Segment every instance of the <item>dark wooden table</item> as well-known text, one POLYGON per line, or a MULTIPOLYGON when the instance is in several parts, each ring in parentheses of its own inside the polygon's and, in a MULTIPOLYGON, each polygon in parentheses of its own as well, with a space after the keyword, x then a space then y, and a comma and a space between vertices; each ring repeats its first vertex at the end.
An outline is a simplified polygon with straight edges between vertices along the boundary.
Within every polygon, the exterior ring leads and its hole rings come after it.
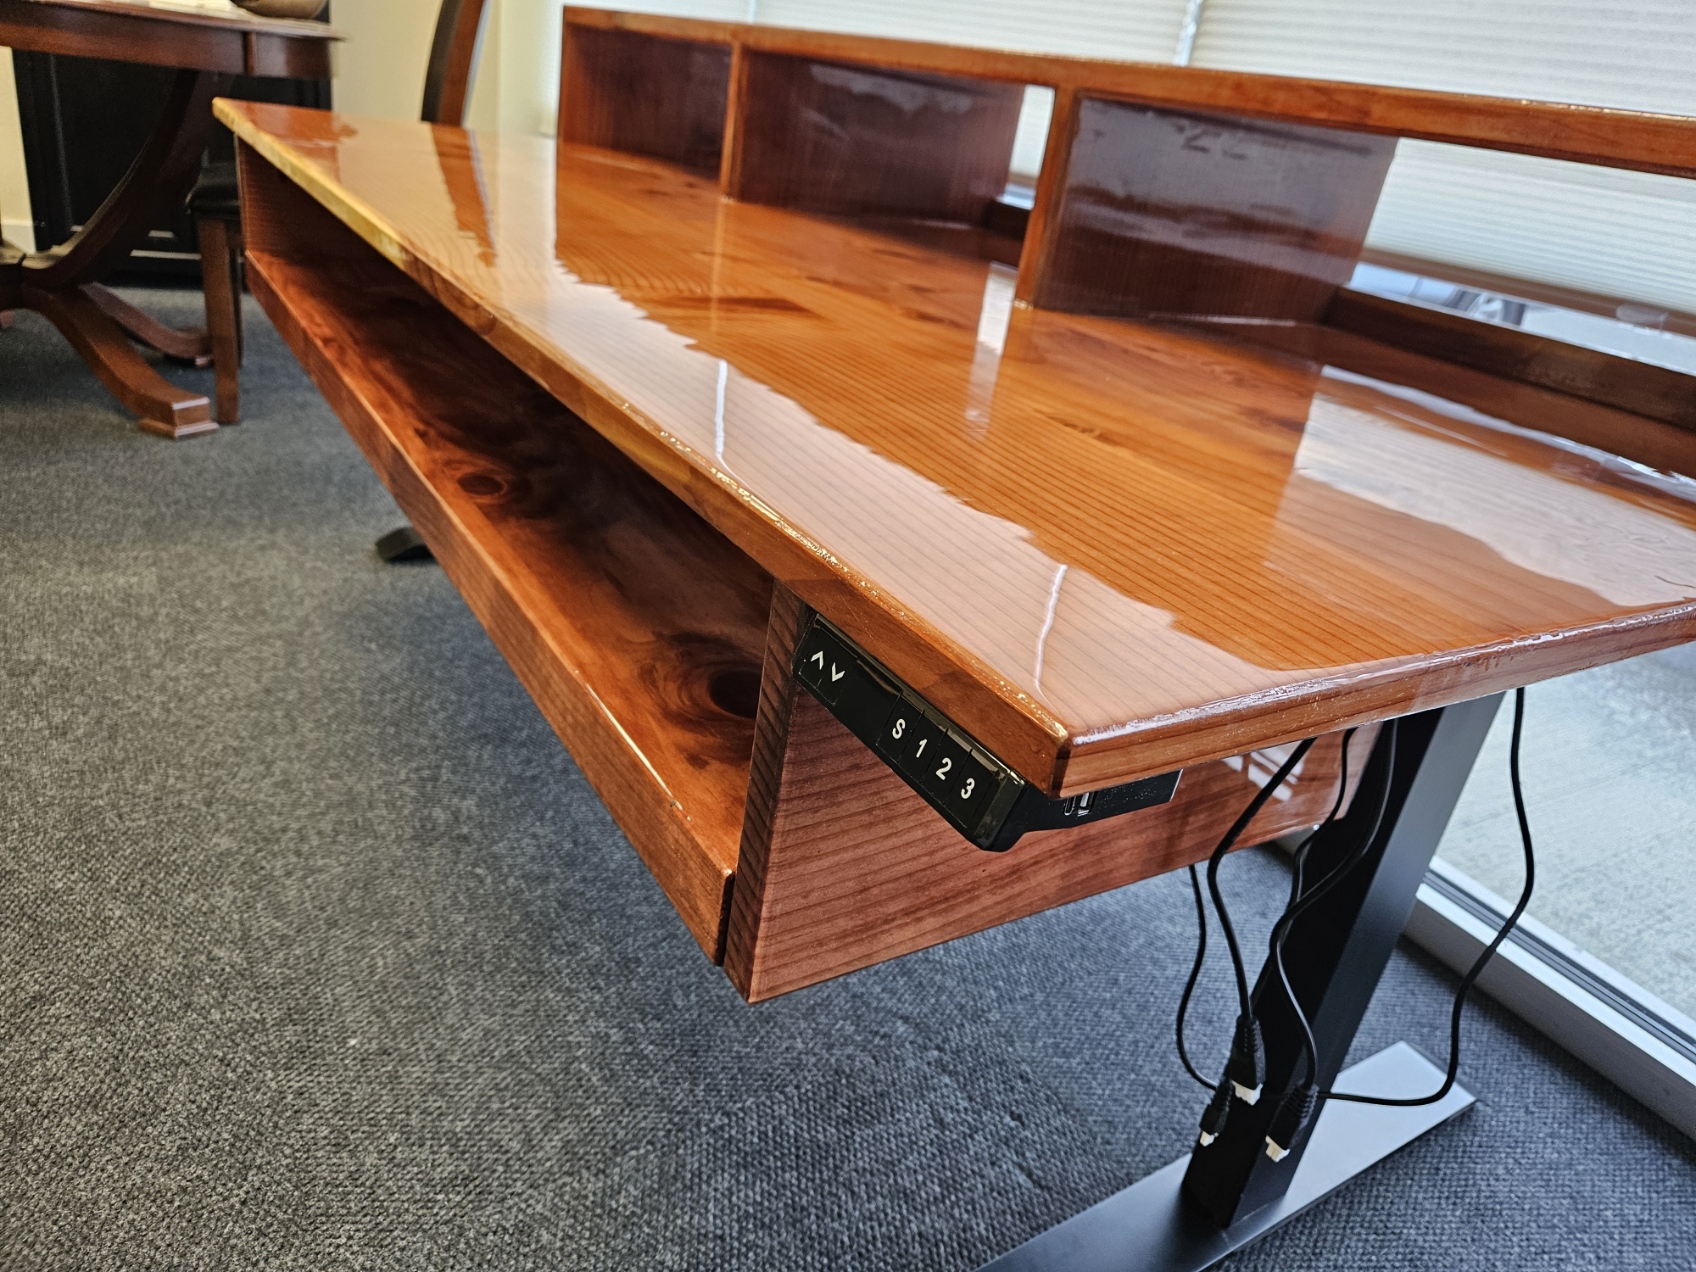
POLYGON ((34 254, 0 241, 0 310, 31 309, 43 314, 65 335, 118 400, 138 415, 142 429, 175 438, 216 429, 207 396, 169 384, 135 349, 131 338, 173 357, 205 363, 210 353, 203 330, 178 331, 162 325, 101 285, 98 279, 125 259, 151 226, 180 206, 196 179, 212 125, 211 102, 237 74, 290 77, 328 77, 330 43, 340 37, 321 23, 265 19, 251 15, 129 0, 0 0, 0 45, 27 51, 109 59, 170 67, 177 72, 157 124, 122 180, 86 224, 63 244, 34 254))

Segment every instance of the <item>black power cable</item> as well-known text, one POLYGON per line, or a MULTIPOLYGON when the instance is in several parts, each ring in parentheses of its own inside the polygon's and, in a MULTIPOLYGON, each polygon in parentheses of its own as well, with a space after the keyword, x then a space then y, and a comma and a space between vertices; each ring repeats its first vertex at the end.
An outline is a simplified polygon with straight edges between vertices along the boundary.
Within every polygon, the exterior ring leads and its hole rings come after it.
POLYGON ((1183 1042, 1183 1021, 1205 957, 1206 924, 1194 867, 1190 868, 1201 924, 1201 938, 1197 958, 1180 999, 1177 1031, 1179 1054, 1191 1076, 1216 1093, 1202 1118, 1201 1144, 1211 1143, 1224 1123, 1233 1094, 1250 1103, 1257 1101, 1264 1083, 1264 1051, 1259 1026, 1250 1007, 1246 975, 1238 945, 1218 883, 1218 866, 1244 830, 1312 748, 1314 738, 1299 742, 1269 781, 1262 786, 1213 851, 1208 861, 1208 884, 1232 960, 1238 991, 1240 1011, 1223 1082, 1215 1086, 1202 1077, 1190 1062, 1183 1042))
POLYGON ((1376 1097, 1330 1091, 1324 1092, 1324 1098, 1387 1106, 1406 1107, 1435 1103, 1446 1097, 1456 1081, 1458 1071, 1462 1010, 1471 988, 1523 915, 1532 896, 1535 880, 1534 846, 1523 797, 1520 769, 1520 750, 1525 704, 1525 688, 1515 691, 1515 705, 1509 753, 1510 782, 1524 855, 1525 881, 1515 906, 1492 941, 1485 948, 1464 977, 1457 991, 1451 1015, 1450 1053, 1444 1082, 1436 1092, 1427 1096, 1401 1099, 1376 1097))
POLYGON ((1207 944, 1207 927, 1206 912, 1196 866, 1192 863, 1188 868, 1198 920, 1198 944, 1194 962, 1179 1003, 1176 1020, 1176 1042, 1178 1054, 1183 1066, 1191 1078, 1209 1091, 1217 1090, 1217 1084, 1209 1080, 1199 1072, 1188 1056, 1185 1039, 1185 1024, 1188 1006, 1205 960, 1207 944))
MULTIPOLYGON (((1187 1010, 1205 961, 1208 932, 1206 910, 1196 866, 1192 864, 1188 869, 1198 921, 1198 942, 1194 962, 1179 1003, 1175 1027, 1176 1047, 1182 1065, 1192 1079, 1207 1090, 1214 1091, 1218 1086, 1200 1073, 1188 1055, 1185 1033, 1187 1010)), ((1337 797, 1325 822, 1334 821, 1341 810, 1348 783, 1349 746, 1356 730, 1351 728, 1344 733, 1341 746, 1339 783, 1337 797)), ((1298 898, 1300 890, 1300 861, 1314 835, 1310 834, 1297 851, 1297 875, 1292 889, 1291 904, 1298 898)), ((1244 820, 1230 832, 1232 840, 1248 822, 1244 820)), ((1273 789, 1280 785, 1285 773, 1274 777, 1273 789)), ((1250 819, 1259 808, 1257 804, 1248 815, 1250 819)))
MULTIPOLYGON (((1371 830, 1317 885, 1304 893, 1307 853, 1319 831, 1311 833, 1296 850, 1290 899, 1270 938, 1272 960, 1288 1000, 1300 1024, 1304 1043, 1304 1078, 1286 1092, 1272 1120, 1266 1152, 1279 1160, 1326 1099, 1399 1107, 1429 1105, 1447 1097, 1458 1076, 1462 1013, 1470 989, 1526 911, 1535 885, 1534 845, 1524 802, 1519 766, 1526 691, 1516 690, 1509 759, 1510 779, 1525 860, 1525 884, 1512 912, 1460 982, 1451 1011, 1449 1058, 1443 1083, 1436 1092, 1422 1097, 1394 1098, 1317 1089, 1317 1051, 1310 1024, 1291 987, 1283 961, 1283 948, 1295 921, 1363 862, 1382 829, 1394 780, 1399 722, 1389 721, 1384 782, 1371 830)), ((1224 1125, 1234 1094, 1252 1104, 1258 1099, 1263 1071, 1259 1025, 1249 1002, 1246 973, 1217 879, 1218 865, 1247 825, 1288 776, 1313 742, 1302 743, 1241 815, 1208 860, 1208 887, 1230 950, 1241 1009, 1224 1083, 1214 1084, 1199 1073, 1188 1055, 1183 1031, 1187 1010, 1204 963, 1207 940, 1206 914, 1195 866, 1189 868, 1198 919, 1198 950, 1178 1005, 1176 1040, 1180 1058, 1189 1077, 1215 1093, 1202 1119, 1201 1145, 1210 1144, 1224 1125), (1240 1077, 1251 1070, 1257 1081, 1250 1091, 1240 1077)), ((1347 787, 1347 759, 1352 730, 1344 736, 1339 794, 1325 824, 1336 821, 1347 787)))
POLYGON ((1253 1013, 1245 966, 1219 883, 1219 870, 1224 858, 1248 825, 1286 780, 1312 747, 1315 739, 1309 738, 1297 744, 1275 774, 1257 793, 1211 854, 1206 871, 1209 893, 1230 954, 1239 1002, 1239 1015, 1225 1076, 1238 1096, 1251 1104, 1257 1101, 1264 1083, 1264 1049, 1258 1020, 1253 1013))
POLYGON ((1309 835, 1297 849, 1291 896, 1284 913, 1274 925, 1269 940, 1271 957, 1285 994, 1293 1005, 1304 1036, 1305 1083, 1311 1084, 1317 1071, 1316 1048, 1309 1023, 1297 1000, 1289 981, 1283 960, 1284 945, 1295 922, 1310 909, 1365 859, 1383 827, 1394 779, 1400 736, 1400 721, 1392 720, 1385 725, 1386 760, 1383 782, 1371 828, 1344 859, 1338 863, 1309 891, 1303 892, 1307 854, 1318 832, 1309 835))
MULTIPOLYGON (((1448 1096, 1458 1077, 1463 1009, 1471 988, 1525 912, 1533 892, 1535 880, 1534 844, 1525 808, 1520 771, 1520 752, 1525 706, 1525 689, 1516 690, 1509 758, 1510 781, 1524 857, 1525 883, 1512 912, 1463 978, 1456 992, 1451 1012, 1449 1057, 1443 1082, 1435 1092, 1421 1097, 1394 1098, 1317 1089, 1317 1056, 1311 1026, 1288 981, 1283 962, 1283 946, 1293 922, 1321 891, 1327 890, 1356 866, 1365 854, 1360 850, 1335 868, 1314 892, 1289 908, 1274 929, 1271 941, 1274 963, 1289 1002, 1301 1026, 1304 1042, 1305 1075, 1303 1081, 1288 1090, 1275 1114, 1266 1139, 1266 1152, 1275 1160, 1282 1158, 1325 1099, 1393 1107, 1412 1107, 1433 1104, 1448 1096)), ((1377 834, 1377 828, 1362 844, 1369 846, 1377 834)))
POLYGON ((1308 852, 1323 827, 1337 820, 1348 792, 1349 768, 1349 749, 1357 729, 1352 728, 1343 733, 1340 749, 1338 789, 1332 808, 1322 823, 1305 837, 1292 855, 1293 863, 1292 881, 1290 895, 1286 910, 1300 900, 1304 884, 1305 868, 1308 852))

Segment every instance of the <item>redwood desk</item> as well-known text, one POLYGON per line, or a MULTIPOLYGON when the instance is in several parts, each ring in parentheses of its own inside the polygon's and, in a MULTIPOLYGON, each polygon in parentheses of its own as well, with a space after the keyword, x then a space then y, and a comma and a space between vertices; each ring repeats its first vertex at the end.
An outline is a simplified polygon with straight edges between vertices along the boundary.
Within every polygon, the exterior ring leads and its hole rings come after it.
MULTIPOLYGON (((1336 1006, 1344 1051, 1503 689, 1696 638, 1696 484, 1578 442, 1636 420, 1672 447, 1687 435, 1616 411, 1328 331, 1299 332, 1284 351, 1187 328, 1013 305, 1011 270, 946 243, 947 227, 884 227, 722 198, 714 177, 651 158, 550 141, 221 100, 216 112, 237 134, 252 288, 549 719, 703 947, 754 1000, 1203 858, 1292 741, 1322 734, 1284 799, 1270 803, 1245 842, 1320 822, 1337 794, 1338 731, 1410 716, 1394 767, 1378 745, 1363 780, 1392 790, 1388 862, 1331 921, 1353 944, 1333 950, 1319 997, 1336 1006), (1003 855, 972 848, 793 679, 795 642, 816 612, 1036 789, 1060 798, 1182 768, 1172 802, 1119 818, 1030 835, 1003 855)), ((1227 1226, 1288 1186, 1295 1159, 1274 1170, 1249 1136, 1217 1216, 1227 1226)))
POLYGON ((174 68, 177 72, 156 125, 121 182, 69 241, 31 254, 0 240, 0 309, 37 309, 62 332, 108 389, 152 433, 178 438, 217 429, 207 397, 164 380, 133 348, 130 337, 171 356, 204 365, 212 356, 205 330, 177 331, 164 326, 102 286, 98 280, 128 256, 150 229, 179 209, 198 175, 212 123, 211 102, 238 75, 328 77, 331 43, 341 38, 326 25, 136 0, 0 0, 0 47, 62 55, 102 58, 174 68))

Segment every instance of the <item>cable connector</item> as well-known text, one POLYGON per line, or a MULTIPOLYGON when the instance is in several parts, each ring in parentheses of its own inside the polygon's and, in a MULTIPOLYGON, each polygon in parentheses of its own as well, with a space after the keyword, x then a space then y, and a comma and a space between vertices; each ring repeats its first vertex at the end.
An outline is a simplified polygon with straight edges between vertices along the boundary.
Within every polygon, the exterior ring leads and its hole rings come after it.
POLYGON ((1231 1097, 1231 1087, 1221 1082, 1202 1115, 1198 1143, 1202 1148, 1210 1145, 1223 1130, 1228 1113, 1231 1097))
POLYGON ((1282 1100, 1273 1116, 1265 1141, 1265 1155, 1275 1162, 1282 1160, 1313 1118, 1318 1102, 1318 1089, 1309 1082, 1289 1091, 1282 1100))
POLYGON ((1258 1019, 1251 1012, 1239 1016, 1224 1076, 1238 1097, 1251 1106, 1258 1102, 1264 1085, 1265 1068, 1263 1039, 1258 1019))

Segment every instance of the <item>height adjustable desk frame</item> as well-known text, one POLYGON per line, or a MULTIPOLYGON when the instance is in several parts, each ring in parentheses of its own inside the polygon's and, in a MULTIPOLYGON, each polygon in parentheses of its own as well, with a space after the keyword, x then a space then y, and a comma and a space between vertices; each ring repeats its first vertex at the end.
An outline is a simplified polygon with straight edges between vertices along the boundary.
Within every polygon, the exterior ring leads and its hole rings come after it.
MULTIPOLYGON (((1289 1220, 1392 1152, 1472 1106, 1475 1098, 1458 1084, 1439 1102, 1405 1109, 1330 1102, 1284 1157, 1274 1163, 1263 1150, 1277 1098, 1302 1063, 1304 1041, 1269 959, 1254 989, 1253 1002, 1263 1025, 1266 1053, 1266 1094, 1252 1107, 1237 1100, 1218 1139, 987 1265, 984 1272, 1035 1272, 1040 1268, 1092 1272, 1134 1268, 1160 1272, 1198 1272, 1289 1220)), ((1445 1074, 1403 1042, 1340 1072, 1355 1033, 1409 916, 1420 884, 1501 700, 1496 696, 1403 718, 1393 773, 1385 736, 1374 747, 1362 787, 1373 797, 1356 799, 1345 816, 1321 829, 1310 853, 1311 879, 1322 878, 1373 832, 1381 781, 1390 784, 1383 820, 1363 861, 1293 926, 1284 954, 1288 976, 1314 1032, 1319 1061, 1318 1086, 1394 1098, 1413 1098, 1437 1091, 1445 1074)))
MULTIPOLYGON (((1322 1080, 1373 1094, 1422 1095, 1441 1075, 1405 1046, 1338 1072, 1503 690, 1696 637, 1696 496, 1677 472, 1696 471, 1688 379, 1632 375, 1588 352, 1451 339, 1412 306, 1386 307, 1346 287, 1398 135, 1692 176, 1696 121, 1595 110, 567 9, 559 143, 249 104, 218 104, 238 138, 250 281, 259 299, 559 734, 709 957, 752 1002, 1202 859, 1299 738, 1319 740, 1239 841, 1254 844, 1346 812, 1317 842, 1313 870, 1349 855, 1388 786, 1388 813, 1362 867, 1299 924, 1286 947, 1291 975, 1318 1037, 1322 1080), (965 789, 934 788, 795 674, 815 617, 866 657, 886 698, 918 709, 938 747, 1055 820, 1016 837, 965 789), (1055 125, 1023 240, 998 204, 1025 84, 1056 88, 1055 125), (1135 811, 1063 820, 1136 789, 1135 811), (1401 717, 1394 772, 1378 724, 1401 717), (1339 792, 1343 731, 1354 729, 1348 789, 1339 792)), ((1424 1110, 1331 1105, 1282 1162, 1263 1155, 1264 1130, 1299 1047, 1262 974, 1269 1086, 1259 1106, 1235 1108, 1217 1142, 1004 1257, 999 1267, 1205 1267, 1471 1101, 1462 1090, 1424 1110)))

